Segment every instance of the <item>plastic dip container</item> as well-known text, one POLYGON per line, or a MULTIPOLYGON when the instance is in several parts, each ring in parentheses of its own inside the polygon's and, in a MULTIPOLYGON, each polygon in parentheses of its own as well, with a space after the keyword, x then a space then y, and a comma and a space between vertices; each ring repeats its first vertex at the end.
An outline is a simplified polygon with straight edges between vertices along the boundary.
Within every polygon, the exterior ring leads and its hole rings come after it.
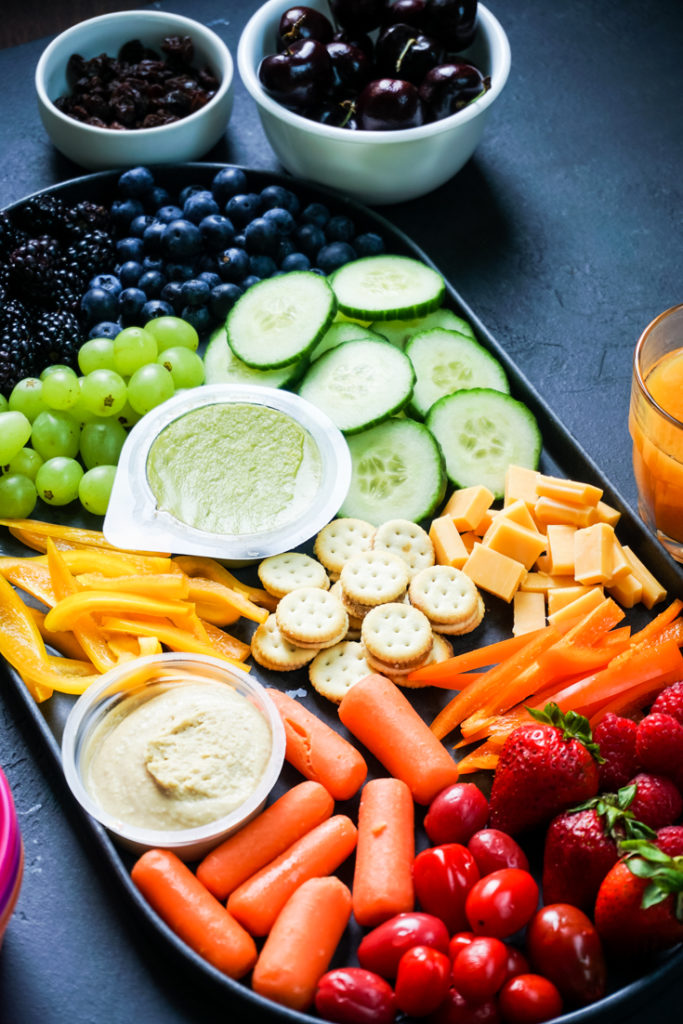
POLYGON ((23 846, 14 804, 9 784, 1 768, 0 770, 0 946, 18 897, 23 875, 23 846))

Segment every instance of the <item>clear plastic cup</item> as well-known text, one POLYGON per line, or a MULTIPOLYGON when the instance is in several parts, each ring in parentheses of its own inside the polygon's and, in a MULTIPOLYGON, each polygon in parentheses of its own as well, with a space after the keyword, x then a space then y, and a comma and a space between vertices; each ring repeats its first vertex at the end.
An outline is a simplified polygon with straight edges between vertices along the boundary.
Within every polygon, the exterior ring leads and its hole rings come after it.
POLYGON ((19 894, 23 875, 23 845, 12 795, 8 781, 1 768, 0 770, 0 947, 19 894))

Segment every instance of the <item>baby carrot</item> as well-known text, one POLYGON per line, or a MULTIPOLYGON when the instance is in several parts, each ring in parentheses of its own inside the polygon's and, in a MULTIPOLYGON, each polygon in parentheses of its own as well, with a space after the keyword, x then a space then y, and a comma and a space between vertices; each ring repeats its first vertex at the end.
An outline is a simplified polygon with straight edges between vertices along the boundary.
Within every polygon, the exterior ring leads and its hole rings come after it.
POLYGON ((241 978, 251 970, 257 960, 257 950, 252 938, 222 905, 205 888, 186 865, 172 852, 159 849, 152 849, 145 852, 132 867, 131 876, 134 883, 153 908, 171 929, 197 953, 220 971, 233 978, 241 978))
POLYGON ((268 934, 281 910, 295 889, 309 878, 330 875, 350 854, 356 846, 357 829, 349 818, 343 815, 336 815, 325 821, 298 840, 274 860, 248 879, 230 894, 227 904, 228 911, 253 935, 260 936, 268 934))
POLYGON ((414 890, 412 878, 412 864, 415 854, 414 831, 414 806, 411 792, 405 782, 392 778, 378 778, 368 782, 362 790, 358 818, 358 837, 352 893, 354 915, 359 924, 365 927, 373 927, 398 913, 410 911, 414 908, 414 890))
POLYGON ((279 690, 271 688, 267 691, 281 715, 286 735, 286 760, 308 779, 319 782, 327 789, 335 800, 345 800, 353 796, 364 782, 367 774, 367 766, 363 757, 350 743, 300 703, 279 690))
POLYGON ((310 781, 305 781, 291 789, 241 829, 207 854, 197 867, 197 877, 215 897, 223 901, 239 885, 287 849, 293 843, 330 816, 334 806, 332 797, 321 784, 310 781))
POLYGON ((378 759, 393 776, 407 783, 416 802, 428 805, 437 793, 458 779, 458 769, 454 760, 396 685, 379 674, 371 674, 353 685, 343 697, 338 709, 340 720, 378 759))
POLYGON ((347 887, 337 877, 313 877, 296 889, 283 908, 264 944, 253 972, 252 987, 255 992, 264 997, 295 1010, 304 1010, 312 1005, 317 984, 327 969, 348 922, 351 911, 351 895, 347 887))

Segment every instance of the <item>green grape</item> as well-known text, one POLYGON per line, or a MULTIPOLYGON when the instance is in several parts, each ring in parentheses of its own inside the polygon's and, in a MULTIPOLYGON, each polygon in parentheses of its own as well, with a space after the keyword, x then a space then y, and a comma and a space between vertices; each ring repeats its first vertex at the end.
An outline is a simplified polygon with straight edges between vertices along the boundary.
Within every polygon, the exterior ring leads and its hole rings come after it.
POLYGON ((164 367, 156 363, 152 363, 138 369, 129 380, 128 387, 128 398, 133 409, 142 415, 171 397, 174 393, 174 383, 170 372, 164 367))
POLYGON ((85 375, 97 369, 115 369, 114 358, 114 346, 113 339, 103 337, 86 340, 81 346, 78 353, 78 362, 81 373, 85 375))
POLYGON ((46 377, 42 384, 42 398, 45 405, 49 408, 63 411, 68 410, 74 406, 80 397, 80 391, 78 381, 78 375, 70 368, 57 369, 46 377))
POLYGON ((8 411, 0 413, 0 466, 8 463, 24 446, 31 436, 31 423, 23 413, 16 411, 8 411))
POLYGON ((14 387, 9 397, 9 409, 23 413, 32 423, 40 412, 44 411, 46 407, 42 397, 43 382, 37 377, 27 377, 18 382, 14 387))
POLYGON ((163 316, 147 322, 144 329, 155 337, 159 352, 172 347, 184 347, 196 352, 199 344, 199 335, 193 326, 180 318, 172 316, 163 316))
POLYGON ((99 465, 88 470, 82 477, 79 483, 78 496, 81 503, 86 510, 96 515, 104 516, 106 512, 116 472, 116 465, 99 465))
POLYGON ((127 392, 126 384, 122 377, 116 371, 105 369, 100 369, 91 372, 83 378, 83 383, 81 387, 81 400, 85 409, 90 412, 102 417, 116 416, 123 408, 126 402, 127 392))
POLYGON ((79 445, 80 425, 69 413, 50 410, 46 410, 38 415, 33 424, 31 435, 31 443, 34 448, 45 461, 57 456, 75 458, 78 453, 79 445))
POLYGON ((176 389, 194 388, 204 383, 205 375, 205 370, 203 361, 197 353, 187 348, 180 346, 176 346, 165 349, 157 358, 157 363, 163 366, 171 373, 176 389))
POLYGON ((36 474, 35 486, 39 497, 48 504, 58 506, 66 505, 78 497, 78 489, 80 481, 84 473, 82 466, 73 458, 58 456, 45 461, 36 474))
POLYGON ((80 451, 81 457, 87 469, 102 465, 117 465, 121 449, 127 437, 127 433, 124 427, 114 418, 107 419, 86 424, 83 428, 80 439, 80 451))
POLYGON ((6 473, 11 474, 18 474, 26 477, 33 481, 35 480, 36 473, 44 461, 37 451, 30 447, 24 447, 10 460, 6 467, 6 473))
POLYGON ((5 412, 10 408, 9 403, 7 399, 4 395, 0 394, 0 412, 5 412))
POLYGON ((155 337, 144 329, 139 327, 128 327, 119 332, 113 343, 114 367, 118 373, 125 377, 131 375, 139 368, 155 361, 158 353, 157 343, 155 337))
POLYGON ((116 415, 116 421, 126 429, 129 430, 142 418, 141 414, 135 411, 127 400, 122 410, 116 415))
POLYGON ((86 378, 82 376, 77 378, 79 389, 79 394, 76 402, 69 410, 69 414, 82 426, 87 423, 93 422, 98 418, 96 414, 85 407, 83 400, 83 385, 86 378))
POLYGON ((18 473, 13 473, 0 477, 0 517, 22 519, 28 518, 32 513, 35 507, 37 499, 37 492, 33 481, 26 476, 18 473))
POLYGON ((41 371, 40 376, 40 380, 43 381, 47 378, 46 377, 59 370, 72 369, 65 364, 53 364, 46 367, 41 371))

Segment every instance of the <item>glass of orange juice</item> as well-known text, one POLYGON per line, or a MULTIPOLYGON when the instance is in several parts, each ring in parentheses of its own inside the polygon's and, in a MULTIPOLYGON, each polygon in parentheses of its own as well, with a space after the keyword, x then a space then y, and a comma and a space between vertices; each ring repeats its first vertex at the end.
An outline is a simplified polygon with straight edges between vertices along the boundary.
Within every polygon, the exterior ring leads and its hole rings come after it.
POLYGON ((676 560, 683 563, 683 303, 663 312, 646 327, 637 343, 634 358, 629 419, 629 428, 633 443, 633 464, 638 493, 638 506, 641 517, 676 560))

